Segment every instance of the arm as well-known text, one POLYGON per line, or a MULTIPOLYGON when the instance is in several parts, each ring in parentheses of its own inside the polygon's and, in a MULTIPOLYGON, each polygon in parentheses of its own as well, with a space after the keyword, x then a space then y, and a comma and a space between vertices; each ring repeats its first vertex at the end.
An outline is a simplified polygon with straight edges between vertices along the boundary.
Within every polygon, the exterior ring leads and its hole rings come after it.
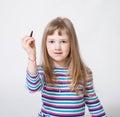
POLYGON ((28 56, 28 63, 26 75, 26 86, 29 90, 30 92, 34 92, 40 90, 42 88, 43 82, 43 75, 40 74, 40 70, 38 73, 38 70, 36 62, 36 52, 35 39, 33 37, 27 36, 23 38, 22 41, 22 46, 23 48, 26 52, 28 56))
POLYGON ((86 106, 87 104, 90 113, 92 117, 107 117, 107 115, 106 115, 102 105, 101 104, 99 98, 98 100, 98 96, 97 96, 93 87, 93 82, 92 73, 93 72, 89 71, 88 78, 88 80, 86 84, 86 94, 84 95, 86 106))
POLYGON ((26 72, 26 86, 30 93, 37 92, 35 91, 41 90, 44 84, 44 76, 41 70, 40 72, 39 69, 35 75, 30 74, 28 70, 26 72))
POLYGON ((23 43, 21 43, 23 48, 26 52, 28 56, 28 67, 27 68, 30 74, 35 75, 37 72, 36 56, 36 52, 35 39, 33 37, 27 36, 23 38, 21 42, 23 43))

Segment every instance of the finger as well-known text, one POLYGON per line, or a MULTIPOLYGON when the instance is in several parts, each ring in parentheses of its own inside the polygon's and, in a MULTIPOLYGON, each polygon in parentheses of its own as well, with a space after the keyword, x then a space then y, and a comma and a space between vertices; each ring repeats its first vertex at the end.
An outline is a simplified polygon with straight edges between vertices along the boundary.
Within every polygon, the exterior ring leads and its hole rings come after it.
POLYGON ((23 43, 26 43, 28 39, 29 41, 30 37, 28 36, 26 36, 26 37, 22 39, 23 43))
POLYGON ((33 47, 31 48, 35 47, 35 40, 32 38, 31 38, 26 41, 26 45, 27 49, 29 46, 30 48, 33 47))
POLYGON ((34 40, 34 38, 27 36, 23 38, 22 41, 23 48, 24 48, 28 47, 30 43, 34 40))
POLYGON ((22 38, 21 41, 22 45, 24 45, 29 38, 30 37, 26 36, 22 38))
POLYGON ((22 38, 22 40, 23 42, 29 40, 27 39, 32 39, 30 38, 34 39, 35 38, 28 36, 26 36, 22 38))

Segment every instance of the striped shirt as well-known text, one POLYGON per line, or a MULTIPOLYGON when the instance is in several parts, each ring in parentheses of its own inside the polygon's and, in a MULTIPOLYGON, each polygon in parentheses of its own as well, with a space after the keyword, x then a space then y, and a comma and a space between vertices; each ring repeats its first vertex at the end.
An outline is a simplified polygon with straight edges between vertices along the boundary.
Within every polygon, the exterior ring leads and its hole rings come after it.
MULTIPOLYGON (((44 73, 44 69, 40 67, 38 67, 38 71, 36 75, 31 75, 27 70, 26 75, 26 85, 29 91, 32 93, 32 92, 41 91, 42 95, 41 100, 42 98, 42 107, 40 112, 39 113, 39 117, 84 117, 85 115, 85 106, 86 104, 92 117, 107 117, 104 111, 103 107, 100 102, 98 98, 95 93, 93 86, 92 73, 90 70, 88 74, 88 79, 89 79, 86 84, 86 94, 81 94, 79 95, 75 92, 70 91, 70 86, 72 79, 69 75, 69 70, 67 69, 60 68, 56 68, 53 70, 56 77, 53 78, 56 84, 54 85, 50 84, 46 84, 45 81, 44 73)), ((83 88, 81 84, 80 83, 78 87, 81 92, 83 88)))

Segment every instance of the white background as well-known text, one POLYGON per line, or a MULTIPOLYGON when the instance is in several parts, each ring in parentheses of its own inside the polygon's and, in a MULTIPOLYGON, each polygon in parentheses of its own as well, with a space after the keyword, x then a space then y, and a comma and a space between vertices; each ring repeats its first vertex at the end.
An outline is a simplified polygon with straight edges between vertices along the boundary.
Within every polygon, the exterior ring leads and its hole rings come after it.
MULTIPOLYGON (((40 47, 42 34, 45 27, 48 22, 55 18, 59 16, 64 17, 68 17, 73 23, 77 33, 79 41, 80 46, 80 50, 84 60, 88 66, 92 69, 94 78, 95 88, 97 94, 108 116, 109 117, 119 117, 120 115, 120 81, 120 45, 120 0, 0 0, 0 117, 36 117, 38 112, 40 111, 40 107, 41 102, 40 97, 40 91, 34 94, 30 94, 25 88, 25 74, 27 63, 27 56, 21 46, 21 38, 29 34, 31 30, 34 30, 34 36, 36 40, 37 46, 37 60, 39 63, 40 47)), ((89 117, 88 110, 85 116, 89 117)))

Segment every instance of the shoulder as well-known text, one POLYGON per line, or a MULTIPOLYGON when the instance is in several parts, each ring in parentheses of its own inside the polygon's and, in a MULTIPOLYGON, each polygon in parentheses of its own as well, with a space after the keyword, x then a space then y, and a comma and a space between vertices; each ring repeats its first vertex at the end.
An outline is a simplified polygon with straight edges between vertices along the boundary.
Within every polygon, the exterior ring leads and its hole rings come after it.
POLYGON ((91 68, 87 67, 86 68, 87 75, 92 75, 93 74, 91 68))
POLYGON ((40 70, 44 70, 42 66, 41 65, 37 65, 37 68, 40 70))
POLYGON ((38 71, 38 73, 43 74, 44 74, 44 68, 42 66, 38 65, 37 67, 38 71))
POLYGON ((86 70, 87 78, 87 82, 93 81, 93 73, 91 69, 92 68, 87 67, 86 70))

